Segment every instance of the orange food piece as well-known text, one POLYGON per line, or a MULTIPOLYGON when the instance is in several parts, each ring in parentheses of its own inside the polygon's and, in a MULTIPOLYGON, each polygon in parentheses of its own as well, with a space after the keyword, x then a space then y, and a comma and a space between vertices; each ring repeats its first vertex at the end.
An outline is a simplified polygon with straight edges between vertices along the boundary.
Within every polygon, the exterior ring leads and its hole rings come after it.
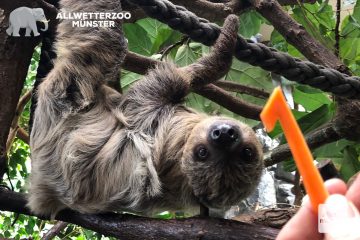
POLYGON ((299 172, 303 179, 304 186, 312 204, 313 210, 317 213, 319 204, 323 204, 328 196, 329 195, 325 187, 321 176, 314 164, 312 155, 301 131, 287 103, 280 87, 276 87, 273 92, 260 115, 260 117, 267 131, 269 132, 273 130, 278 119, 282 127, 299 172))

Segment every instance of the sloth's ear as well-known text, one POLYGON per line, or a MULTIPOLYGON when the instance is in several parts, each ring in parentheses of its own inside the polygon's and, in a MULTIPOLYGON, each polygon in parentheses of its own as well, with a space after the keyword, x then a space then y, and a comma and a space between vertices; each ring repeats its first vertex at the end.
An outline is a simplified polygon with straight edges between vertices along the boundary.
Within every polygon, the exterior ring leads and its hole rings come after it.
POLYGON ((238 24, 238 17, 235 15, 229 15, 226 19, 220 34, 211 51, 209 54, 201 58, 196 62, 188 66, 178 69, 190 76, 190 83, 193 88, 197 88, 215 81, 219 79, 225 75, 229 71, 232 61, 233 53, 234 53, 237 40, 238 24))

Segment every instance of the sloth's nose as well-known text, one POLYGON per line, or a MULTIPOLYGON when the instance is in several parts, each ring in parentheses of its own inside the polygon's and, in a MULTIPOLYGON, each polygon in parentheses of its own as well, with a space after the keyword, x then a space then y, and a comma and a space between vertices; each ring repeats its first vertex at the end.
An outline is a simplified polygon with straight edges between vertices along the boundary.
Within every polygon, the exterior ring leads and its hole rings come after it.
POLYGON ((209 134, 209 138, 213 143, 224 146, 229 146, 236 142, 238 142, 240 137, 240 133, 237 127, 231 125, 226 123, 222 123, 211 127, 209 134))

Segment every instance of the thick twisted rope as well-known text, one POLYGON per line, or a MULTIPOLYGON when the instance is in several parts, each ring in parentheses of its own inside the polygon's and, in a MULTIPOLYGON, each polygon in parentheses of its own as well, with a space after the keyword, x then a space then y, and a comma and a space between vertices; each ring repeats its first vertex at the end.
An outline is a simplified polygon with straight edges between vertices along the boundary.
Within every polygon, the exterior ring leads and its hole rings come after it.
MULTIPOLYGON (((259 66, 264 69, 281 75, 292 81, 311 86, 334 94, 341 97, 345 97, 353 99, 360 99, 360 77, 346 75, 336 70, 318 65, 308 61, 304 61, 294 58, 287 54, 280 52, 273 48, 270 48, 260 43, 254 43, 239 36, 236 49, 235 57, 254 66, 259 66)), ((167 0, 127 0, 142 8, 148 16, 154 18, 187 35, 194 40, 209 46, 215 42, 221 31, 220 27, 204 19, 197 16, 183 7, 175 5, 167 0)))

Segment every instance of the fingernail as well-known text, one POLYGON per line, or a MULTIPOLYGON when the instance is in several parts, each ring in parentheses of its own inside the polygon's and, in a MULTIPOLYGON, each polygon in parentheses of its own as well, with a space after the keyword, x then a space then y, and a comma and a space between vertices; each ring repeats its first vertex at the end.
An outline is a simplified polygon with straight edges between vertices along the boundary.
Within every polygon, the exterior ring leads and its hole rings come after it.
POLYGON ((355 207, 354 208, 348 200, 347 200, 345 196, 337 194, 335 194, 329 196, 325 203, 326 210, 327 216, 333 219, 345 218, 349 218, 357 216, 358 214, 355 207))
POLYGON ((357 209, 345 196, 337 194, 329 196, 324 205, 325 212, 321 213, 322 217, 329 225, 327 225, 325 231, 326 235, 325 240, 345 239, 359 239, 360 232, 356 226, 358 226, 360 222, 359 213, 357 209))

